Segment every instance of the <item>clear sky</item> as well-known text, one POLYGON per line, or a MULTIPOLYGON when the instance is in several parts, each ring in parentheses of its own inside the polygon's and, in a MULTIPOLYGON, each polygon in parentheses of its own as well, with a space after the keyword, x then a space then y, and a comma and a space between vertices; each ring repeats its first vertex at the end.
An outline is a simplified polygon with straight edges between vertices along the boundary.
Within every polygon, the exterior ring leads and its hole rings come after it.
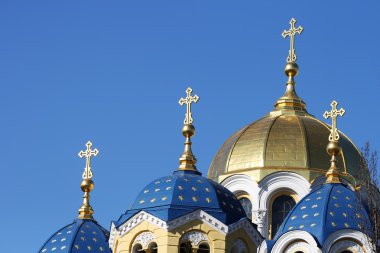
POLYGON ((320 119, 332 100, 337 99, 347 112, 337 125, 360 147, 369 139, 374 149, 380 150, 378 105, 380 90, 380 1, 283 1, 100 1, 94 0, 34 1, 2 0, 0 4, 0 224, 1 252, 36 252, 51 234, 74 219, 81 204, 82 193, 79 187, 85 162, 77 157, 78 151, 85 148, 86 141, 90 139, 101 152, 92 163, 95 187, 91 198, 97 220, 109 230, 111 220, 117 219, 131 205, 139 191, 149 182, 176 169, 183 146, 181 131, 185 110, 179 106, 178 99, 185 95, 185 90, 189 84, 201 98, 193 111, 197 133, 193 141, 199 170, 206 174, 213 157, 224 141, 234 132, 272 110, 274 102, 284 93, 286 79, 283 70, 290 42, 281 38, 281 32, 289 27, 288 21, 294 16, 304 28, 304 33, 295 40, 300 73, 297 79, 297 92, 307 103, 309 112, 320 119))

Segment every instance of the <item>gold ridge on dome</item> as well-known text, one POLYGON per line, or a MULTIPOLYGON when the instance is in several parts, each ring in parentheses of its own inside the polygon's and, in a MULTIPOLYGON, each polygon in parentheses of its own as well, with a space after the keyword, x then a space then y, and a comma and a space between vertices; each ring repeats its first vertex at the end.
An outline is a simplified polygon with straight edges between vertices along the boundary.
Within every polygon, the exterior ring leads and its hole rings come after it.
POLYGON ((187 109, 186 110, 186 114, 182 131, 183 136, 186 138, 184 145, 185 145, 183 153, 179 159, 180 166, 179 166, 178 170, 184 170, 197 171, 196 167, 195 165, 197 161, 191 150, 191 144, 192 146, 191 138, 195 133, 195 128, 193 125, 193 120, 191 110, 191 103, 197 103, 199 99, 198 95, 191 96, 192 90, 189 86, 186 91, 187 97, 179 99, 179 104, 182 106, 186 104, 187 109))
POLYGON ((91 178, 93 176, 91 168, 91 157, 93 156, 97 156, 99 152, 96 148, 92 150, 91 149, 92 145, 93 145, 91 141, 86 142, 86 147, 87 147, 85 151, 80 151, 77 155, 81 158, 85 157, 86 159, 86 166, 84 170, 84 172, 82 176, 83 179, 81 183, 81 188, 84 193, 83 199, 83 203, 79 210, 78 211, 79 213, 78 218, 81 219, 93 219, 92 215, 94 212, 91 206, 89 201, 90 197, 89 193, 91 192, 94 186, 94 184, 91 178))
POLYGON ((296 28, 295 25, 296 21, 293 17, 289 23, 291 29, 282 31, 282 38, 290 37, 290 46, 289 53, 287 59, 287 63, 285 67, 285 73, 288 77, 288 80, 286 84, 286 90, 284 95, 276 101, 275 106, 275 110, 270 114, 299 114, 303 115, 307 114, 305 102, 298 96, 295 90, 295 83, 294 78, 298 73, 299 69, 297 63, 296 65, 297 56, 295 52, 295 37, 297 33, 301 34, 304 28, 300 26, 296 28))
POLYGON ((338 116, 344 117, 343 116, 345 112, 346 111, 342 108, 338 110, 337 109, 338 102, 334 100, 331 104, 332 108, 331 112, 326 111, 323 115, 326 119, 331 118, 332 120, 332 126, 330 132, 329 139, 329 143, 327 146, 327 151, 330 156, 331 156, 331 161, 330 159, 331 164, 329 169, 326 174, 326 183, 341 183, 341 181, 339 175, 339 170, 337 164, 337 156, 341 153, 341 149, 339 145, 339 135, 337 127, 337 122, 336 120, 338 116))

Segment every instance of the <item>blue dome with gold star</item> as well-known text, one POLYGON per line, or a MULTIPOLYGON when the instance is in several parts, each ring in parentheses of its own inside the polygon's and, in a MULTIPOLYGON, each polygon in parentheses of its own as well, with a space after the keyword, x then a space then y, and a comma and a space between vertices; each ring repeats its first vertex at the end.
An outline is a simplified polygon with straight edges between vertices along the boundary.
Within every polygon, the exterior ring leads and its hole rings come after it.
POLYGON ((288 231, 297 230, 306 231, 315 237, 320 246, 322 245, 329 235, 339 230, 346 229, 351 229, 360 231, 366 234, 370 233, 371 227, 368 215, 361 202, 353 191, 346 186, 340 183, 328 183, 313 191, 303 198, 292 210, 284 221, 274 239, 275 241, 288 231))
POLYGON ((181 105, 187 105, 187 110, 182 133, 185 138, 184 151, 179 160, 179 168, 172 175, 160 178, 151 182, 140 192, 131 208, 124 213, 117 222, 112 223, 117 227, 121 225, 139 212, 144 211, 164 221, 169 221, 198 210, 202 210, 227 225, 234 223, 246 217, 245 211, 235 196, 229 190, 215 182, 206 178, 197 170, 195 165, 197 161, 191 150, 191 138, 195 133, 190 105, 197 102, 199 98, 197 95, 191 96, 192 90, 189 86, 186 91, 188 97, 178 100, 181 105))
POLYGON ((216 218, 225 224, 229 225, 241 219, 247 217, 240 203, 234 195, 229 190, 213 181, 203 177, 198 171, 186 171, 177 170, 170 176, 160 178, 148 184, 139 194, 131 208, 124 214, 123 214, 115 225, 118 226, 122 224, 132 216, 140 211, 145 211, 165 221, 169 221, 199 209, 204 211, 216 218))
POLYGON ((51 236, 44 244, 38 252, 39 253, 83 253, 87 252, 96 253, 111 253, 108 243, 109 236, 109 232, 98 224, 93 218, 94 211, 90 203, 90 193, 94 187, 94 183, 92 180, 92 173, 90 165, 90 158, 97 155, 99 151, 97 149, 91 150, 92 143, 89 140, 86 144, 87 150, 79 152, 79 157, 86 157, 86 165, 85 170, 82 176, 81 188, 84 193, 82 205, 78 211, 78 219, 76 219, 70 224, 62 228, 51 236))
POLYGON ((74 222, 64 227, 52 235, 47 241, 41 248, 38 252, 41 253, 82 253, 86 252, 97 253, 109 253, 111 252, 108 245, 108 241, 109 235, 108 231, 99 225, 96 221, 88 219, 75 219, 74 222))

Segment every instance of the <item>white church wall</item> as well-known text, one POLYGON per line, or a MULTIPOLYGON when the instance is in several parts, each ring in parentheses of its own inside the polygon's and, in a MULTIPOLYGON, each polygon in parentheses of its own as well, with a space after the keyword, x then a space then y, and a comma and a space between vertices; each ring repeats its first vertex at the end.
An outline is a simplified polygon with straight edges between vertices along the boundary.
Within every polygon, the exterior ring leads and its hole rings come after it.
POLYGON ((312 235, 304 231, 299 230, 295 230, 286 233, 281 236, 276 242, 272 249, 271 253, 294 253, 298 251, 308 253, 321 253, 326 251, 321 251, 312 235))
POLYGON ((242 174, 236 174, 229 177, 220 183, 236 195, 243 193, 249 196, 252 203, 252 221, 258 226, 258 230, 264 237, 268 238, 268 217, 267 213, 270 209, 269 205, 274 195, 280 192, 292 192, 297 196, 298 200, 303 198, 310 190, 310 183, 303 177, 297 173, 289 172, 281 172, 283 171, 273 173, 267 176, 257 184, 250 176, 242 174))

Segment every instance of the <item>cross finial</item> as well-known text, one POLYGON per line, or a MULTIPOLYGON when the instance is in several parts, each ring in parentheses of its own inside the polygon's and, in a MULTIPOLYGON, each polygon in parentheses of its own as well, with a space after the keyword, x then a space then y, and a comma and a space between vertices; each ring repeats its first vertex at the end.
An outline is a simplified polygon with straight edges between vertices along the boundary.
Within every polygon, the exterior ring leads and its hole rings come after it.
POLYGON ((187 107, 186 118, 185 116, 184 125, 182 129, 182 134, 186 139, 184 145, 184 151, 179 160, 180 165, 178 169, 186 171, 192 171, 195 173, 199 173, 197 170, 195 165, 197 161, 195 157, 192 152, 191 147, 192 145, 191 138, 195 133, 195 128, 193 124, 193 120, 191 112, 191 104, 196 103, 199 99, 198 95, 191 96, 192 90, 189 86, 186 90, 187 95, 186 98, 180 98, 179 103, 182 107, 185 103, 187 107))
POLYGON ((334 142, 338 141, 340 137, 337 128, 337 123, 336 118, 339 116, 343 116, 345 112, 346 111, 342 108, 338 110, 337 109, 338 102, 334 100, 331 104, 332 108, 333 109, 329 112, 327 111, 323 114, 324 118, 328 119, 330 116, 332 119, 332 125, 331 132, 329 136, 329 141, 334 142))
POLYGON ((84 193, 83 199, 83 203, 79 210, 78 209, 79 214, 78 218, 81 219, 93 219, 92 215, 94 212, 90 204, 90 193, 92 190, 94 186, 94 184, 91 178, 92 178, 91 163, 91 157, 93 156, 97 156, 99 152, 96 148, 93 150, 91 150, 92 144, 89 140, 86 144, 87 149, 84 151, 80 151, 78 154, 80 158, 86 157, 86 166, 84 172, 82 176, 83 179, 81 183, 81 188, 84 193))
POLYGON ((334 100, 331 104, 332 108, 333 109, 329 112, 327 111, 322 115, 327 119, 331 117, 332 119, 332 123, 331 132, 329 136, 329 143, 327 146, 327 151, 328 153, 331 157, 330 163, 331 163, 330 167, 326 173, 326 183, 339 183, 341 182, 339 174, 339 170, 337 164, 337 157, 340 153, 341 152, 341 148, 339 147, 339 143, 338 141, 340 137, 337 128, 337 124, 336 120, 338 116, 343 116, 345 112, 346 111, 342 108, 338 110, 337 109, 338 102, 334 100))
POLYGON ((91 157, 93 156, 97 156, 99 152, 98 149, 91 150, 92 145, 93 145, 91 141, 88 141, 86 144, 87 149, 84 151, 80 151, 78 154, 80 158, 86 157, 86 166, 84 172, 82 176, 83 179, 91 179, 93 175, 92 176, 91 165, 91 157))
POLYGON ((186 91, 187 95, 185 98, 181 98, 179 101, 179 103, 182 107, 185 103, 187 107, 187 109, 186 116, 184 122, 185 125, 192 124, 193 122, 193 120, 191 110, 191 104, 194 103, 198 103, 196 102, 200 99, 199 98, 197 95, 193 96, 191 96, 192 90, 193 92, 192 88, 188 87, 186 91))
POLYGON ((290 47, 289 54, 287 58, 287 62, 296 62, 297 58, 295 51, 295 46, 294 48, 295 40, 295 36, 297 33, 300 34, 302 33, 303 29, 302 25, 296 28, 295 29, 295 24, 297 21, 293 18, 292 18, 289 23, 290 25, 290 29, 288 30, 284 30, 282 33, 282 37, 285 38, 288 36, 290 37, 290 47))

